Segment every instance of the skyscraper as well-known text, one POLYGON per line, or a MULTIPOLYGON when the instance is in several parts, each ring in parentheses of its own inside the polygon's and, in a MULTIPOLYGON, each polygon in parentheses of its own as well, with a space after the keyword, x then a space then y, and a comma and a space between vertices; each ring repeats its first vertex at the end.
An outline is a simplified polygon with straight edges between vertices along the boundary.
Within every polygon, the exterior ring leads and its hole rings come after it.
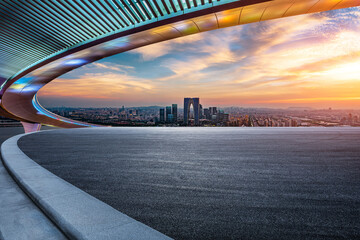
POLYGON ((188 125, 189 120, 190 116, 190 109, 191 105, 193 105, 194 115, 195 125, 199 125, 200 111, 200 107, 199 98, 184 98, 184 124, 187 125, 188 125))
POLYGON ((207 108, 204 109, 204 114, 205 118, 210 120, 211 119, 210 110, 207 108))
POLYGON ((161 123, 164 123, 165 121, 165 110, 166 109, 162 108, 160 110, 160 117, 159 118, 161 123))
POLYGON ((169 123, 173 123, 174 121, 174 119, 173 114, 168 114, 167 117, 167 122, 169 123))
POLYGON ((209 107, 210 115, 216 115, 217 113, 217 107, 209 107))
POLYGON ((165 116, 166 118, 166 122, 169 123, 171 122, 171 115, 170 117, 171 113, 171 106, 166 106, 166 112, 165 116))
POLYGON ((172 104, 172 108, 173 122, 175 122, 176 124, 177 120, 177 104, 172 104))

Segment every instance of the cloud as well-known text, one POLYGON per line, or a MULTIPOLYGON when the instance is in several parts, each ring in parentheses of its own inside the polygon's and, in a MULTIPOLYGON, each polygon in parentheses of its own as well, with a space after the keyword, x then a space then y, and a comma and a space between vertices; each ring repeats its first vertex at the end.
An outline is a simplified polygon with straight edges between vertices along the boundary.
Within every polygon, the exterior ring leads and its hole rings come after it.
MULTIPOLYGON (((143 60, 146 61, 154 60, 155 59, 173 52, 175 50, 176 50, 179 45, 190 44, 196 42, 197 42, 203 39, 203 36, 200 34, 194 34, 196 35, 191 35, 179 38, 169 41, 162 42, 142 47, 139 48, 132 51, 132 53, 139 54, 141 55, 143 60)), ((186 50, 187 49, 182 48, 182 50, 186 50)))
POLYGON ((123 72, 125 73, 129 70, 131 70, 135 68, 132 66, 123 65, 111 63, 106 62, 102 63, 98 62, 96 62, 91 64, 87 67, 92 68, 90 67, 94 66, 98 68, 106 69, 116 71, 123 72))
POLYGON ((74 92, 78 96, 95 96, 111 99, 131 99, 135 102, 143 98, 143 104, 168 103, 179 101, 185 96, 200 96, 204 104, 219 105, 247 105, 265 106, 280 104, 301 104, 302 99, 305 105, 318 102, 323 104, 343 98, 342 104, 356 104, 360 107, 359 101, 355 99, 360 91, 360 44, 358 40, 360 36, 360 7, 315 14, 304 15, 228 28, 189 36, 151 45, 134 50, 126 55, 118 55, 118 59, 122 60, 123 65, 100 61, 93 64, 96 68, 114 71, 117 73, 85 74, 67 83, 62 79, 52 88, 45 89, 43 95, 48 91, 54 94, 70 94, 74 92), (132 63, 136 68, 126 66, 128 54, 138 54, 142 59, 132 63), (145 69, 153 74, 150 80, 145 72, 140 72, 139 69, 145 69), (155 74, 165 69, 167 73, 155 74))
POLYGON ((295 74, 305 74, 322 72, 328 70, 330 70, 336 68, 336 66, 341 65, 344 63, 350 62, 356 62, 360 61, 360 52, 352 52, 352 53, 339 56, 332 57, 309 63, 304 64, 300 66, 290 69, 289 68, 289 72, 291 72, 295 74))
POLYGON ((154 44, 150 45, 139 48, 132 51, 133 53, 137 53, 141 55, 143 59, 143 60, 147 61, 152 60, 165 55, 172 51, 172 44, 167 42, 162 42, 164 43, 154 44))
POLYGON ((53 82, 45 86, 39 93, 39 95, 44 96, 80 97, 95 99, 103 98, 108 99, 116 99, 118 95, 124 95, 137 94, 145 92, 149 92, 153 90, 154 86, 151 81, 122 74, 110 73, 105 74, 97 73, 95 74, 86 74, 77 79, 57 79, 53 82))

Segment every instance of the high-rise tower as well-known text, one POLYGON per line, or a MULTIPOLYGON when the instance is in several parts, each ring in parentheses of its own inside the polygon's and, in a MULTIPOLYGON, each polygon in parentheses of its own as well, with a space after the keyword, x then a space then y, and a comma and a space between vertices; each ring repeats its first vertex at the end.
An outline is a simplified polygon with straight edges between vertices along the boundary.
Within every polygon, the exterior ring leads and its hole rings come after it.
POLYGON ((176 124, 177 121, 177 112, 178 108, 177 110, 177 104, 172 104, 172 108, 173 120, 176 124))
POLYGON ((172 122, 173 115, 172 117, 171 114, 172 116, 171 110, 171 106, 166 106, 166 110, 165 117, 166 122, 168 123, 172 122))
POLYGON ((159 118, 161 123, 164 123, 165 121, 165 110, 166 109, 162 108, 160 110, 160 117, 159 118))
POLYGON ((190 109, 191 105, 193 105, 194 115, 195 125, 199 125, 200 111, 200 102, 199 98, 184 98, 184 124, 187 125, 188 125, 189 120, 190 116, 190 109))

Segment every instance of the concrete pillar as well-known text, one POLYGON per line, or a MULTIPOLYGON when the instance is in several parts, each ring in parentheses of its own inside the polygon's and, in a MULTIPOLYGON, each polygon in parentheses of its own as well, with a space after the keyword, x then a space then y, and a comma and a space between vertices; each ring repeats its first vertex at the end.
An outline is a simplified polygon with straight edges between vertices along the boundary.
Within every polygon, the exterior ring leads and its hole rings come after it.
POLYGON ((26 133, 34 132, 36 131, 40 131, 41 125, 40 123, 35 123, 21 122, 22 126, 23 125, 25 132, 26 133))

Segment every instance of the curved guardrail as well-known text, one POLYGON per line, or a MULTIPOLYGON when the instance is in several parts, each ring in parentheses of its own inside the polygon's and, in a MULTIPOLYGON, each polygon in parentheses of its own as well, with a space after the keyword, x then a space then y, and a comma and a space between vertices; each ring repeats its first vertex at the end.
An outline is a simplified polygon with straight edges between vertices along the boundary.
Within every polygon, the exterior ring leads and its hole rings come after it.
POLYGON ((84 239, 95 240, 102 239, 127 239, 141 240, 162 239, 171 239, 163 234, 131 218, 74 186, 50 172, 36 163, 21 151, 17 144, 18 140, 23 136, 28 134, 22 134, 13 137, 5 141, 1 147, 1 155, 5 166, 18 184, 23 190, 34 202, 55 224, 69 239, 84 239))

